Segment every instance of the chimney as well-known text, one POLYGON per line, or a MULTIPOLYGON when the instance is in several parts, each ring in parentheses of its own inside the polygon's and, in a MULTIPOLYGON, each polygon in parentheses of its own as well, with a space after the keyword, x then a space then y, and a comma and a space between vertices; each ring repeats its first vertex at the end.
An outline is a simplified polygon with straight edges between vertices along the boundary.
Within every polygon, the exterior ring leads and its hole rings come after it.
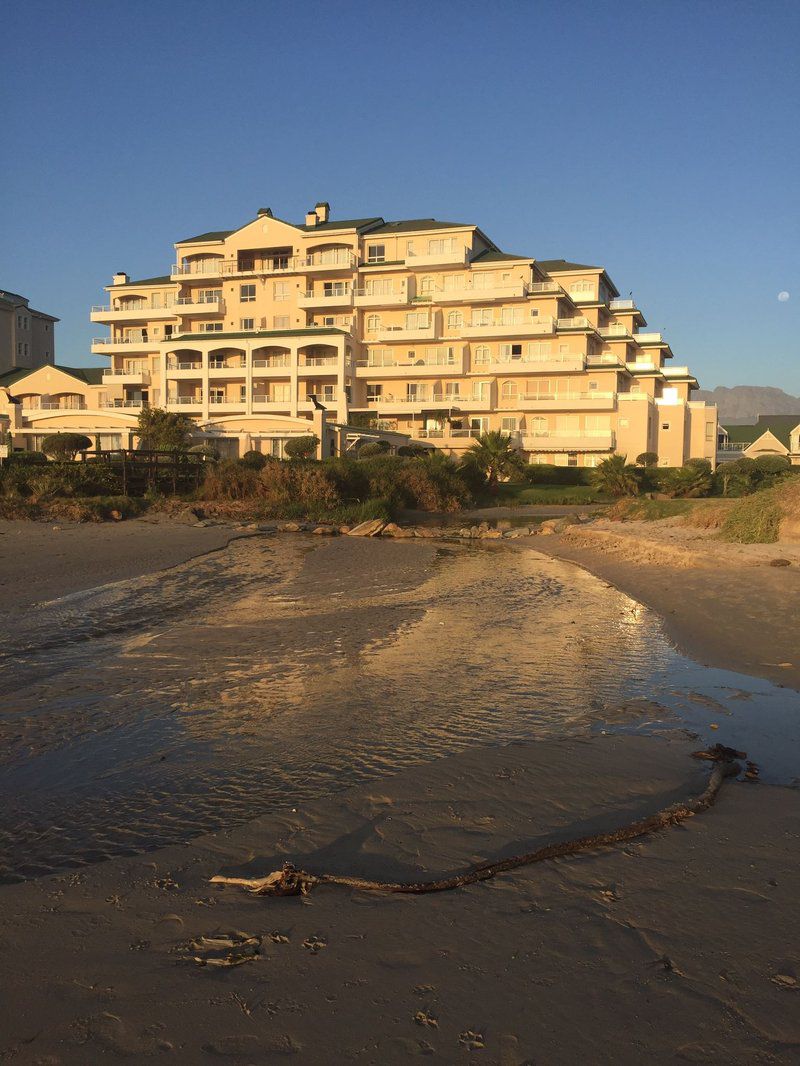
POLYGON ((123 285, 129 283, 129 276, 124 272, 117 272, 113 275, 112 282, 113 285, 123 285))
POLYGON ((315 211, 310 211, 306 214, 305 221, 305 225, 308 227, 312 227, 316 226, 319 220, 317 215, 315 211))
POLYGON ((271 208, 267 207, 263 207, 258 209, 257 216, 259 218, 265 217, 272 218, 273 214, 271 208))
POLYGON ((330 206, 328 202, 318 202, 315 206, 315 211, 320 223, 326 223, 329 221, 330 213, 330 206))

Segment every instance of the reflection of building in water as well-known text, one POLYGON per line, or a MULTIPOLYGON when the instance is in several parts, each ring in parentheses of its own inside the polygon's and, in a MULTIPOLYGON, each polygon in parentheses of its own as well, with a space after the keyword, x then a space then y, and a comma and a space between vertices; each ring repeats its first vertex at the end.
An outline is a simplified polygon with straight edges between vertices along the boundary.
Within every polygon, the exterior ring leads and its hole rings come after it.
MULTIPOLYGON (((662 465, 680 465, 688 456, 716 458, 716 408, 690 399, 697 382, 687 366, 673 367, 671 347, 659 332, 650 331, 633 298, 621 298, 604 267, 503 252, 477 225, 422 219, 387 222, 381 217, 335 220, 327 203, 318 203, 301 224, 285 222, 266 209, 236 230, 206 232, 175 243, 176 259, 168 274, 136 280, 118 272, 108 288, 109 304, 91 310, 92 321, 109 326, 108 336, 94 340, 91 351, 109 357, 106 370, 15 373, 7 381, 23 399, 12 426, 16 446, 36 447, 46 433, 64 429, 90 433, 105 448, 130 445, 138 412, 148 404, 186 413, 230 455, 252 448, 280 455, 288 437, 309 431, 316 400, 329 409, 331 421, 365 431, 402 433, 421 443, 459 454, 489 428, 506 431, 529 461, 591 467, 610 453, 656 452, 662 465)), ((340 447, 359 438, 357 431, 337 441, 340 447)))

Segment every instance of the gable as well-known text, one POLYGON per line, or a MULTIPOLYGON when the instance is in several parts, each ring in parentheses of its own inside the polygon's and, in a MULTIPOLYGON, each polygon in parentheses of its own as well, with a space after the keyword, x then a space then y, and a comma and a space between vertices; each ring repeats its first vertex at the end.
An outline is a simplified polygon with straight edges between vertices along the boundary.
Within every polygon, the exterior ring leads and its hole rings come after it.
POLYGON ((88 382, 78 373, 71 373, 57 366, 47 365, 35 369, 17 378, 13 392, 25 393, 82 392, 88 388, 88 382))
POLYGON ((770 454, 787 455, 789 450, 787 446, 783 443, 769 430, 760 436, 744 450, 744 454, 750 457, 761 454, 770 454))

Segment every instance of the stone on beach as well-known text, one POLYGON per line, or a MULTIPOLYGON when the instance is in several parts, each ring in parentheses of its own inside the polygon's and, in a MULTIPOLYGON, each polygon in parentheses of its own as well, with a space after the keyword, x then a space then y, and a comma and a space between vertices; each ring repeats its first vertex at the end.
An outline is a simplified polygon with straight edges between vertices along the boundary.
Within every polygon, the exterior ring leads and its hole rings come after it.
POLYGON ((349 536, 366 537, 373 537, 379 535, 387 524, 383 519, 373 519, 361 523, 349 530, 349 536))

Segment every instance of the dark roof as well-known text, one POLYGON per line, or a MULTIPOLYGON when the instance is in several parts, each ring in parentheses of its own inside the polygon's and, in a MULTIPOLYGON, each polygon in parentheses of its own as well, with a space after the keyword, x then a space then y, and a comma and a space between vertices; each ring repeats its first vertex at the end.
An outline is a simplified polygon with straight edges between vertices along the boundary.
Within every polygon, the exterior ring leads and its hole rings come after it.
POLYGON ((471 262, 489 262, 531 260, 531 256, 518 255, 502 252, 498 250, 487 249, 472 258, 471 262))
POLYGON ((107 288, 116 289, 128 286, 137 286, 155 284, 166 284, 171 282, 171 278, 168 274, 164 276, 161 276, 135 280, 126 282, 124 286, 117 285, 107 286, 107 288))
POLYGON ((727 431, 731 442, 752 444, 765 433, 769 431, 783 444, 788 448, 790 432, 800 424, 800 415, 763 415, 758 417, 756 423, 749 425, 721 425, 727 431))
POLYGON ((198 243, 223 240, 237 231, 235 230, 228 230, 226 231, 211 231, 179 241, 175 244, 198 243))
POLYGON ((22 295, 11 292, 7 290, 0 290, 0 300, 10 303, 28 305, 28 299, 22 295))
POLYGON ((382 218, 378 217, 346 220, 330 220, 324 223, 317 223, 316 225, 294 224, 296 228, 308 232, 312 232, 343 229, 370 230, 374 225, 383 222, 382 218))
POLYGON ((603 268, 596 266, 571 262, 561 259, 554 260, 536 260, 537 266, 547 273, 553 273, 582 270, 602 270, 603 268))
POLYGON ((13 368, 0 376, 0 387, 7 387, 41 369, 54 369, 65 373, 85 383, 94 385, 102 383, 103 367, 70 367, 59 364, 43 364, 37 367, 27 368, 13 368))
POLYGON ((375 229, 371 233, 397 233, 452 228, 465 228, 472 224, 440 221, 432 218, 425 219, 401 220, 390 222, 384 222, 380 219, 376 220, 384 223, 375 229))

